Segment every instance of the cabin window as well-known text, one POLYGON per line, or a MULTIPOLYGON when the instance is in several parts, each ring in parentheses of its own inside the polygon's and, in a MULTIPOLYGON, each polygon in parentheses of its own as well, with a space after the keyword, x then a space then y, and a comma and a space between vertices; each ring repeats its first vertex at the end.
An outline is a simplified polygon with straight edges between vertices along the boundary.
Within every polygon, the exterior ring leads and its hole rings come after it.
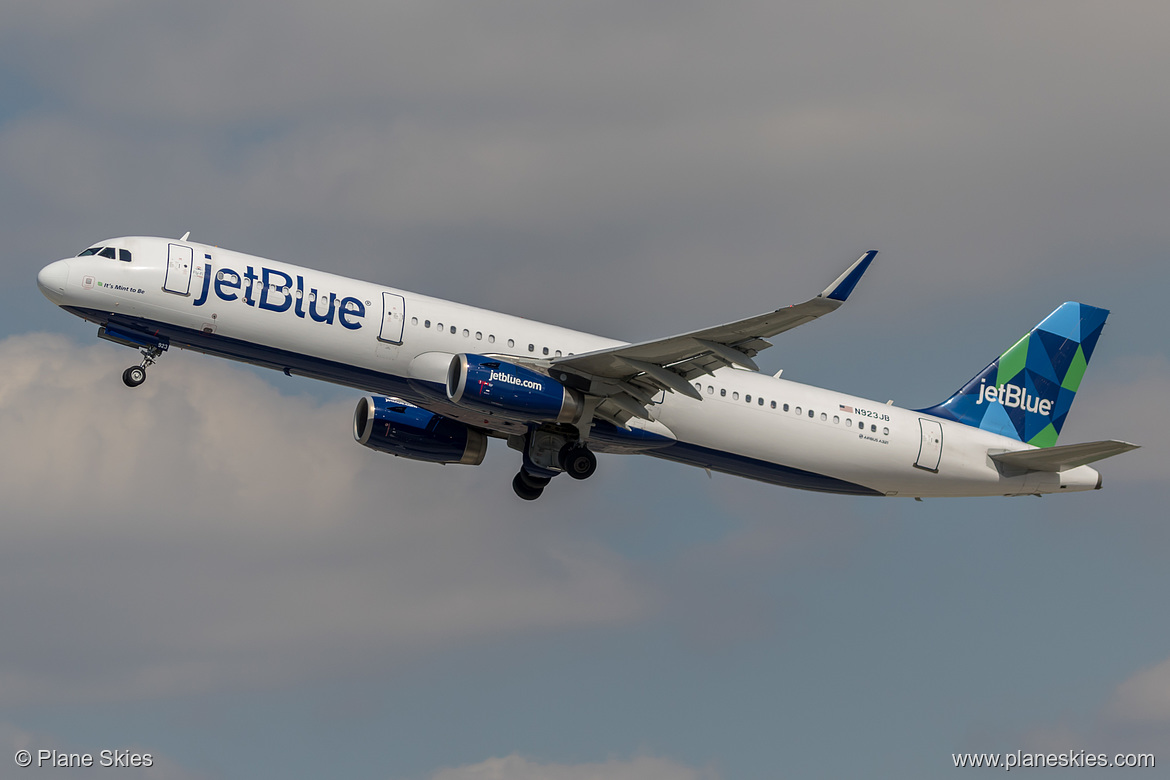
POLYGON ((834 424, 838 424, 840 423, 840 419, 838 415, 833 416, 833 422, 834 424))
POLYGON ((775 401, 771 401, 770 405, 771 409, 775 409, 777 408, 777 404, 775 401))
POLYGON ((535 345, 530 343, 528 346, 528 350, 530 353, 535 351, 535 345))
POLYGON ((827 421, 827 414, 822 412, 820 415, 820 420, 824 422, 825 421, 827 421))
POLYGON ((444 327, 442 323, 437 321, 436 325, 436 329, 439 331, 443 331, 444 327))
POLYGON ((846 418, 846 427, 852 427, 852 422, 851 418, 846 418))
POLYGON ((745 400, 747 403, 751 403, 751 398, 752 398, 750 394, 749 394, 745 396, 745 400))
POLYGON ((790 408, 789 404, 785 403, 782 408, 784 412, 789 412, 790 408))
POLYGON ((510 348, 514 347, 514 339, 509 338, 507 342, 508 347, 510 348))
POLYGON ((794 410, 796 415, 798 415, 798 416, 802 414, 802 409, 800 406, 796 406, 794 410))
MULTIPOLYGON (((758 404, 759 406, 763 406, 765 402, 763 398, 759 396, 758 400, 758 404)), ((775 404, 773 401, 773 408, 775 404)))
POLYGON ((562 356, 562 354, 561 350, 556 350, 555 352, 555 356, 558 357, 562 356))
POLYGON ((884 427, 883 430, 883 435, 889 435, 889 429, 888 427, 884 427))
POLYGON ((495 338, 494 334, 489 334, 488 339, 489 343, 493 343, 495 342, 495 338))
POLYGON ((544 347, 542 351, 542 354, 547 356, 549 353, 549 349, 548 347, 544 347))
MULTIPOLYGON (((417 317, 412 317, 412 325, 417 326, 419 321, 417 317)), ((299 289, 298 291, 298 298, 299 296, 299 289)))
POLYGON ((724 398, 727 394, 727 392, 725 388, 721 388, 720 391, 720 396, 724 398))
POLYGON ((810 409, 808 411, 808 416, 810 419, 814 417, 814 410, 810 409))
POLYGON ((482 340, 483 336, 482 332, 476 332, 475 337, 478 340, 482 340))
POLYGON ((456 334, 457 330, 456 326, 450 326, 449 330, 452 335, 456 334))
POLYGON ((740 394, 736 391, 732 393, 733 400, 739 400, 740 394))
POLYGON ((707 391, 708 395, 713 395, 714 391, 714 390, 713 386, 708 385, 707 387, 707 391))
POLYGON ((872 424, 871 423, 870 429, 871 427, 871 432, 876 433, 876 425, 872 424))
POLYGON ((429 319, 424 321, 424 327, 429 329, 431 326, 431 322, 429 319))

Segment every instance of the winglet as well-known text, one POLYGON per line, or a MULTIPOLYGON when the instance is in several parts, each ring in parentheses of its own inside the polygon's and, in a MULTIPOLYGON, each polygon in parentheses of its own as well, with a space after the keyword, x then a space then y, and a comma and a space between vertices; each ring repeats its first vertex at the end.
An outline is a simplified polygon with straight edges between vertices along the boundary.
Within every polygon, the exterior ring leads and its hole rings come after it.
POLYGON ((868 268, 876 255, 877 250, 870 250, 864 254, 828 287, 818 296, 839 301, 845 301, 868 268))

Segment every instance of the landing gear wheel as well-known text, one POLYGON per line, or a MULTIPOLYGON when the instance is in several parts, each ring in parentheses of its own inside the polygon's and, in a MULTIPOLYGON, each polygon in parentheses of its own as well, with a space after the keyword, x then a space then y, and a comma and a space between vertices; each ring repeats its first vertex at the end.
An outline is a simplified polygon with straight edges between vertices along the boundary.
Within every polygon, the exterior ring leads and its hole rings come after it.
POLYGON ((131 366, 124 371, 122 378, 125 385, 132 388, 141 385, 146 379, 146 371, 144 367, 140 366, 131 366))
POLYGON ((525 478, 527 475, 522 470, 514 478, 512 482, 512 486, 516 495, 523 500, 530 501, 537 499, 542 495, 544 486, 537 487, 531 486, 525 478))
POLYGON ((584 480, 593 475, 597 467, 596 456, 585 446, 570 442, 559 453, 560 466, 571 477, 578 480, 584 480))

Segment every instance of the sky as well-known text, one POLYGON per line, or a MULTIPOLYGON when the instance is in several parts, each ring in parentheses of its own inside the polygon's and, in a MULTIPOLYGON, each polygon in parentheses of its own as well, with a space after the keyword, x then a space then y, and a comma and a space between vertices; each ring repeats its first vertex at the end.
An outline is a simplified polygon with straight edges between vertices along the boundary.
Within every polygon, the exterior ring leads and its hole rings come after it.
POLYGON ((1164 296, 1170 291, 1168 7, 1162 2, 757 2, 359 2, 7 0, 0 29, 0 616, 0 764, 3 777, 134 777, 184 780, 343 777, 401 780, 711 780, 879 776, 931 779, 952 771, 954 752, 1141 752, 1170 764, 1170 532, 1163 511, 1170 425, 1161 410, 1170 387, 1164 296), (1060 443, 1119 438, 1143 447, 1100 464, 1104 490, 1067 496, 910 501, 811 494, 633 456, 605 455, 589 482, 555 481, 539 502, 521 503, 509 489, 518 455, 496 442, 479 468, 411 463, 354 444, 350 419, 360 393, 173 349, 132 392, 119 379, 136 357, 43 299, 34 283, 38 268, 111 236, 187 233, 203 242, 635 342, 736 319, 811 298, 867 248, 881 254, 842 310, 782 336, 758 360, 763 371, 917 409, 941 401, 1066 299, 1112 310, 1060 443), (17 750, 149 752, 149 770, 16 769, 17 750))

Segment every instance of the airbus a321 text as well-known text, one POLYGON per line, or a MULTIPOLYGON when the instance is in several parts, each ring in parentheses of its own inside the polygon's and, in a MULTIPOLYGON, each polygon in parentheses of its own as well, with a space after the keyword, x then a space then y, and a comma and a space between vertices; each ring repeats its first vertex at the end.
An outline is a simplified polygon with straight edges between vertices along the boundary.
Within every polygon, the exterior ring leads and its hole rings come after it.
POLYGON ((71 258, 50 263, 38 273, 39 289, 57 306, 98 325, 99 337, 140 350, 142 362, 124 370, 123 381, 132 388, 144 382, 147 370, 171 345, 362 389, 353 419, 354 437, 364 446, 406 458, 436 463, 480 464, 490 439, 502 439, 521 456, 512 488, 521 499, 535 500, 557 474, 585 480, 598 468, 595 453, 638 453, 785 486, 839 494, 918 497, 1049 494, 1101 488, 1101 476, 1088 464, 1136 447, 1114 440, 1056 446, 1056 442, 1109 313, 1104 308, 1065 302, 940 405, 913 411, 759 373, 753 357, 771 344, 766 340, 839 308, 877 255, 867 251, 820 294, 800 304, 651 342, 628 343, 188 241, 183 239, 126 237, 101 241, 71 258))

